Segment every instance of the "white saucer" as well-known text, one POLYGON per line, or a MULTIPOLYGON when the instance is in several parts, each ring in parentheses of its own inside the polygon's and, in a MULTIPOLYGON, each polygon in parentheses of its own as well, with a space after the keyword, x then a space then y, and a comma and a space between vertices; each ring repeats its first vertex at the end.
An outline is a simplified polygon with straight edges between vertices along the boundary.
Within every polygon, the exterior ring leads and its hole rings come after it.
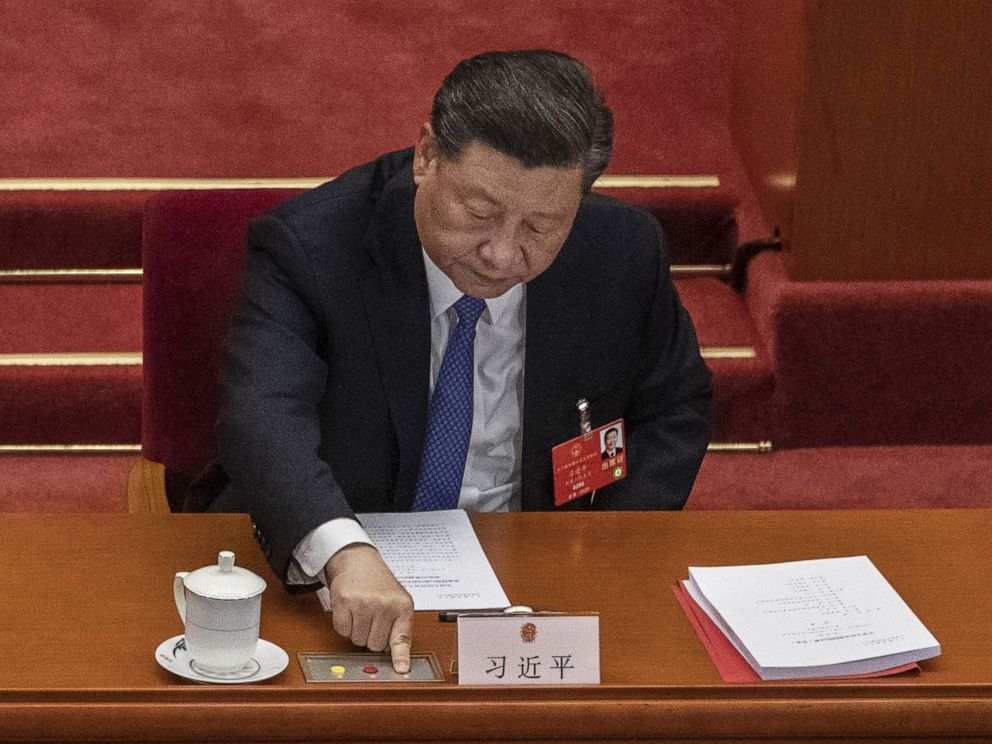
POLYGON ((252 660, 252 668, 246 669, 244 673, 227 676, 208 676, 197 671, 191 664, 192 660, 185 648, 185 635, 178 635, 161 643, 155 651, 155 660, 165 669, 181 677, 199 682, 219 684, 237 684, 257 682, 271 678, 282 672, 288 666, 289 660, 285 651, 278 646, 263 639, 259 639, 255 655, 252 660))

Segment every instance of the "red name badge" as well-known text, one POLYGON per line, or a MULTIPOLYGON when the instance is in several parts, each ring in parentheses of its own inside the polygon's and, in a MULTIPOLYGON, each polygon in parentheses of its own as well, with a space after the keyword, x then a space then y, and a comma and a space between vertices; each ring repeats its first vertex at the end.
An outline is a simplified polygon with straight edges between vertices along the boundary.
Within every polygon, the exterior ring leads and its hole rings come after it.
POLYGON ((556 507, 562 505, 623 478, 627 475, 623 420, 619 419, 556 446, 552 450, 552 459, 554 479, 554 498, 556 507))

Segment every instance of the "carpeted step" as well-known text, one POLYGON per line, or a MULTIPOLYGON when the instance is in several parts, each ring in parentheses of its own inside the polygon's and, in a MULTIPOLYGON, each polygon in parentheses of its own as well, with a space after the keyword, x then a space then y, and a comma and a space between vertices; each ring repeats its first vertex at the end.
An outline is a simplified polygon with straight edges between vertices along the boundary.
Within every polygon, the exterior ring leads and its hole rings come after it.
POLYGON ((929 446, 928 445, 872 447, 825 447, 775 451, 768 453, 729 453, 711 452, 706 455, 686 509, 832 509, 921 508, 986 508, 992 503, 988 485, 992 455, 992 445, 929 446))
POLYGON ((130 444, 140 442, 141 372, 142 327, 141 320, 142 285, 138 284, 53 284, 33 283, 0 284, 0 415, 0 444, 130 444))
POLYGON ((0 444, 133 444, 141 442, 141 403, 142 371, 140 365, 89 365, 85 366, 0 366, 0 444))
POLYGON ((872 446, 932 444, 964 445, 992 443, 992 387, 987 383, 992 369, 992 280, 888 281, 796 281, 789 279, 781 253, 765 252, 749 263, 746 298, 761 337, 775 358, 774 404, 779 422, 777 443, 790 448, 857 445, 872 446))
POLYGON ((83 269, 139 268, 141 264, 142 206, 149 193, 145 191, 0 191, 0 245, 4 248, 0 256, 0 270, 23 269, 33 270, 74 268, 83 269))
MULTIPOLYGON (((140 441, 140 367, 136 360, 124 358, 110 364, 73 365, 71 358, 55 366, 37 366, 34 361, 0 367, 1 412, 0 443, 127 443, 140 441)), ((141 351, 141 286, 132 284, 9 284, 0 286, 0 303, 6 321, 0 329, 0 354, 38 354, 121 353, 135 355, 141 351)), ((714 372, 714 441, 755 441, 773 438, 768 419, 768 402, 772 387, 772 374, 741 297, 718 279, 706 277, 678 279, 677 287, 695 323, 701 344, 708 354, 718 354, 706 360, 714 372), (732 354, 753 348, 753 358, 732 354), (730 357, 719 354, 730 350, 730 357)))
MULTIPOLYGON (((145 201, 155 191, 139 190, 56 190, 4 191, 0 188, 0 244, 6 248, 0 256, 0 270, 92 269, 141 268, 142 209, 145 201)), ((657 217, 665 229, 668 249, 672 262, 682 264, 725 264, 731 261, 738 239, 737 219, 735 215, 736 197, 725 187, 711 188, 598 188, 599 192, 642 206, 657 217)), ((287 187, 284 198, 289 198, 301 190, 287 187)))
POLYGON ((0 454, 0 512, 123 512, 127 510, 127 482, 129 472, 135 460, 135 455, 62 454, 36 455, 0 454))
POLYGON ((695 327, 698 340, 702 347, 755 348, 757 343, 756 329, 743 298, 725 282, 715 277, 676 277, 675 285, 683 304, 689 313, 695 327))
POLYGON ((714 428, 710 439, 715 442, 755 442, 775 439, 771 403, 774 386, 773 368, 763 342, 759 339, 743 298, 725 283, 714 277, 677 278, 676 286, 683 303, 693 320, 700 345, 707 363, 713 373, 713 395, 711 418, 714 428))
POLYGON ((142 347, 142 330, 141 315, 142 287, 140 283, 25 283, 0 283, 0 354, 140 352, 142 347))
POLYGON ((768 365, 758 359, 710 359, 705 360, 713 373, 713 398, 711 404, 710 420, 713 424, 710 441, 717 443, 754 443, 766 441, 773 442, 777 439, 774 414, 771 404, 774 387, 774 377, 768 365))
POLYGON ((601 193, 644 208, 656 217, 664 229, 670 261, 674 264, 719 265, 730 264, 738 244, 738 224, 735 210, 739 199, 726 187, 710 188, 615 188, 595 189, 601 193))

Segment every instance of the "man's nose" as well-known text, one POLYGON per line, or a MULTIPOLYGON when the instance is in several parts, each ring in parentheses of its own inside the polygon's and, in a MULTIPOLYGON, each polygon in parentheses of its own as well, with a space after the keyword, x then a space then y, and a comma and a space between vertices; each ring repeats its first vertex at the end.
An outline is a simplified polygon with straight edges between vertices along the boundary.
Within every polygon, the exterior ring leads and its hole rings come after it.
POLYGON ((496 270, 507 270, 513 268, 518 261, 520 253, 519 238, 517 231, 510 225, 501 225, 496 227, 480 247, 479 253, 485 262, 496 270))

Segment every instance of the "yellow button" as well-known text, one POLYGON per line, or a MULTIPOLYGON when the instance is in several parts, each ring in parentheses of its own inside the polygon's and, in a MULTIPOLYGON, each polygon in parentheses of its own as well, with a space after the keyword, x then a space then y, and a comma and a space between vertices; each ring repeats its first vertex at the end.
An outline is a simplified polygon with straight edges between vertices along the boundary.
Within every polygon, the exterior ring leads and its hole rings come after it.
POLYGON ((336 675, 343 675, 346 670, 344 666, 336 665, 331 667, 331 672, 336 675))

